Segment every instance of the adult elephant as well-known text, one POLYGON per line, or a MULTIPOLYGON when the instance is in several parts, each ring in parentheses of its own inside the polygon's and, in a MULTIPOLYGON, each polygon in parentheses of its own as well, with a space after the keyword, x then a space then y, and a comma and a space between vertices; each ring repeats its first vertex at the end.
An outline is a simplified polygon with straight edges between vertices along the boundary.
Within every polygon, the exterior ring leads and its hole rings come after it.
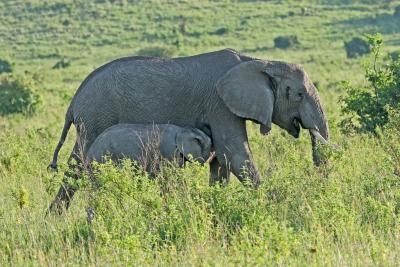
MULTIPOLYGON (((86 78, 74 96, 67 111, 64 128, 50 167, 57 168, 57 156, 72 123, 76 126, 79 139, 84 141, 76 143, 70 157, 79 163, 92 143, 106 128, 119 123, 151 123, 162 124, 169 123, 184 127, 196 127, 211 135, 217 158, 210 163, 211 183, 228 179, 231 170, 243 182, 248 176, 255 188, 260 184, 259 174, 253 162, 248 142, 245 122, 249 119, 260 124, 261 133, 266 134, 270 131, 272 122, 284 129, 297 139, 301 127, 310 130, 313 147, 314 162, 318 164, 315 148, 317 138, 323 141, 328 140, 328 124, 315 87, 301 66, 284 62, 262 60, 243 55, 232 49, 224 50, 187 57, 169 59, 138 57, 128 57, 115 60, 97 69, 86 78)), ((74 194, 74 189, 65 184, 60 189, 51 206, 51 210, 59 210, 68 206, 74 194)))

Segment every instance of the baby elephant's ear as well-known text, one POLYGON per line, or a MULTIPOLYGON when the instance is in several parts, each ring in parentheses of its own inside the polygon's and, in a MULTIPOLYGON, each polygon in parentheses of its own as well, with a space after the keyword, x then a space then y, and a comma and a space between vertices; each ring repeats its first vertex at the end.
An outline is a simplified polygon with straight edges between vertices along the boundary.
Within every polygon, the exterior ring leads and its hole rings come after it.
POLYGON ((238 64, 234 67, 218 80, 217 85, 217 90, 218 94, 230 111, 240 117, 257 121, 269 128, 271 128, 272 117, 274 101, 274 95, 271 83, 267 74, 265 73, 266 63, 259 60, 254 60, 238 64))
POLYGON ((209 158, 211 151, 212 142, 211 139, 206 133, 199 129, 195 128, 193 130, 195 137, 198 141, 201 147, 202 151, 202 155, 203 159, 205 159, 209 158))
POLYGON ((190 159, 191 158, 199 160, 204 157, 203 156, 203 145, 204 139, 202 135, 207 136, 199 130, 197 129, 186 129, 176 134, 176 144, 179 151, 186 159, 190 159))

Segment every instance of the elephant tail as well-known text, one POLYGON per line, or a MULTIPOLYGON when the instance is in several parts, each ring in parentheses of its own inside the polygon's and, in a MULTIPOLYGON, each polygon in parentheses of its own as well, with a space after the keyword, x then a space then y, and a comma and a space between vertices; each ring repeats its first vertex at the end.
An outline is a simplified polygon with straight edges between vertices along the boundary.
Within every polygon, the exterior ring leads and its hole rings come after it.
POLYGON ((60 139, 54 152, 52 161, 48 167, 48 169, 57 170, 57 164, 58 154, 65 141, 66 138, 71 125, 73 122, 73 117, 71 107, 69 107, 65 118, 65 121, 61 136, 60 135, 60 139))

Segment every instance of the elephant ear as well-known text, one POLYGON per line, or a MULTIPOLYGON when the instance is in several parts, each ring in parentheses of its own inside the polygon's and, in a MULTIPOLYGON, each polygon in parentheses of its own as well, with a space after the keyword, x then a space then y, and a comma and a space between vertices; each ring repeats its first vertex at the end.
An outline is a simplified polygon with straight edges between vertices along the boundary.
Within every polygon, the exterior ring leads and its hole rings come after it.
POLYGON ((266 128, 271 129, 272 115, 273 111, 274 99, 275 99, 271 81, 268 79, 270 78, 265 71, 266 65, 264 62, 258 60, 254 60, 239 64, 231 69, 222 77, 218 81, 216 86, 218 94, 230 111, 236 115, 243 118, 254 120, 264 125, 266 128))
POLYGON ((178 132, 175 138, 176 145, 178 150, 184 157, 184 158, 189 159, 190 155, 195 159, 197 158, 201 158, 202 156, 202 145, 197 133, 196 134, 190 129, 185 129, 184 131, 178 132))

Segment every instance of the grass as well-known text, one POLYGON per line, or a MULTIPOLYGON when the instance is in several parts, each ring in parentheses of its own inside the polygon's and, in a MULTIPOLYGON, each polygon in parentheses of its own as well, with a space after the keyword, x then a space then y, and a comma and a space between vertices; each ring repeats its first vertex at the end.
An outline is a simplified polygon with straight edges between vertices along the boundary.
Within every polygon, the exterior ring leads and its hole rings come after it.
MULTIPOLYGON (((375 4, 327 5, 317 1, 309 1, 281 3, 277 1, 116 1, 55 1, 0 1, 0 57, 12 63, 15 74, 33 77, 38 81, 35 92, 40 94, 41 103, 34 114, 11 114, 0 117, 0 266, 83 265, 107 265, 250 266, 396 266, 400 259, 400 237, 399 218, 400 188, 390 158, 379 139, 366 135, 345 136, 339 131, 340 111, 339 97, 344 94, 339 82, 346 79, 358 85, 364 83, 362 66, 365 58, 347 59, 343 42, 367 33, 382 32, 387 52, 399 51, 400 34, 399 21, 392 16, 395 4, 375 4), (298 141, 276 127, 268 137, 259 136, 257 125, 249 123, 250 143, 263 183, 259 191, 247 190, 233 176, 231 185, 225 188, 208 187, 208 167, 193 165, 185 169, 165 168, 157 181, 148 180, 141 172, 132 173, 127 165, 119 171, 108 164, 99 167, 102 189, 93 193, 84 184, 64 217, 43 216, 62 179, 62 173, 49 173, 46 169, 62 128, 65 111, 80 82, 95 68, 112 59, 146 51, 183 56, 231 47, 250 55, 266 59, 280 59, 303 64, 313 80, 319 83, 321 97, 328 115, 333 142, 341 145, 342 151, 332 158, 328 166, 317 168, 312 166, 309 137, 303 133, 298 141), (299 43, 294 49, 274 49, 274 37, 297 35, 299 43), (89 203, 96 207, 97 217, 92 225, 87 225, 85 208, 89 203), (70 64, 64 68, 53 69, 54 64, 66 58, 70 64), (310 15, 301 15, 305 6, 310 15)), ((72 131, 61 153, 59 162, 64 164, 71 149, 74 135, 72 131)))

